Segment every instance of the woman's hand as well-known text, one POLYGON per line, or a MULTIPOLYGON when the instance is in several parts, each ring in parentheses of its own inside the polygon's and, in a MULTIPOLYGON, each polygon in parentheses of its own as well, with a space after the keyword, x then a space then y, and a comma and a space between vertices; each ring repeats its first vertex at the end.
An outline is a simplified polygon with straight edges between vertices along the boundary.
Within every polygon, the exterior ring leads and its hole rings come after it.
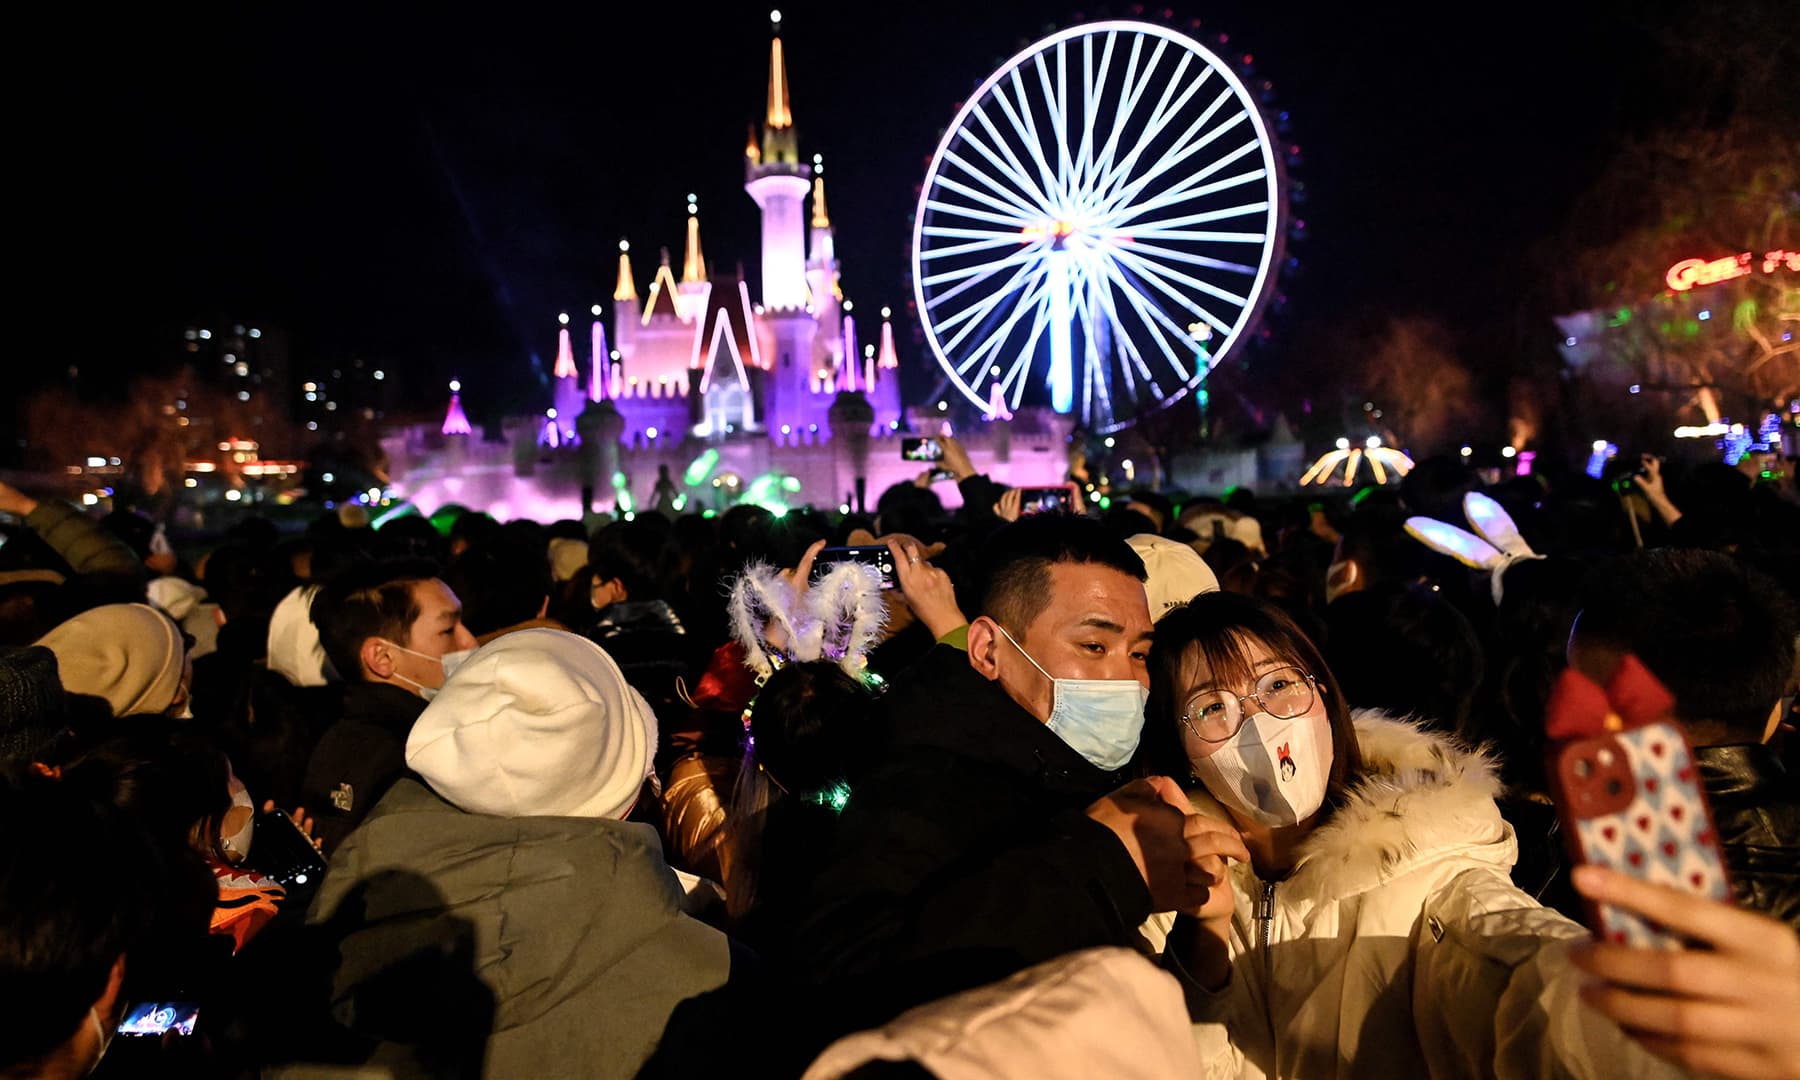
POLYGON ((917 619, 924 624, 935 640, 969 622, 957 605, 953 585, 948 574, 926 561, 924 550, 918 547, 916 540, 906 539, 888 539, 886 544, 894 560, 899 591, 917 619))
MULTIPOLYGON (((307 815, 303 806, 297 806, 292 812, 286 813, 289 818, 307 839, 311 841, 315 849, 322 851, 322 839, 314 834, 315 820, 307 815)), ((263 812, 280 812, 274 800, 268 799, 262 806, 263 812)))
POLYGON ((1665 484, 1661 474, 1661 459, 1651 454, 1642 454, 1640 460, 1640 474, 1636 480, 1636 486, 1666 525, 1673 525, 1683 515, 1667 496, 1665 484))
POLYGON ((1695 942, 1698 947, 1667 950, 1594 942, 1579 947, 1571 954, 1575 965, 1600 980, 1582 990, 1586 1004, 1615 1021, 1651 1052, 1690 1069, 1728 1077, 1800 1079, 1800 937, 1783 922, 1727 903, 1707 900, 1598 867, 1578 867, 1572 881, 1584 896, 1630 911, 1695 942))
POLYGON ((1022 512, 1022 489, 1014 487, 1007 490, 993 506, 993 514, 1001 520, 1010 523, 1018 520, 1022 512))

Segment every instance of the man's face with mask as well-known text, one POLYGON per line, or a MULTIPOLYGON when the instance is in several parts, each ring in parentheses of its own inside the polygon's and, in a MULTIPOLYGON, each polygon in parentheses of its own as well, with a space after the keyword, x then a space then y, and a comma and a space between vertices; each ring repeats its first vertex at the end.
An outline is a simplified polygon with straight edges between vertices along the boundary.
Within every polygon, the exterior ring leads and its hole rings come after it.
POLYGON ((406 689, 441 688, 445 678, 440 658, 448 653, 472 649, 477 645, 474 637, 462 622, 462 605, 452 590, 440 579, 417 581, 411 586, 413 599, 419 612, 402 640, 391 643, 374 637, 365 646, 365 661, 376 681, 388 681, 406 689))
POLYGON ((1048 722, 1054 703, 1054 679, 1101 680, 1132 680, 1149 689, 1147 662, 1152 629, 1143 582, 1104 564, 1063 562, 1049 566, 1043 608, 1020 629, 1009 628, 1017 645, 1008 641, 993 618, 985 615, 972 622, 969 633, 970 663, 983 677, 998 681, 1007 694, 1040 722, 1048 722))

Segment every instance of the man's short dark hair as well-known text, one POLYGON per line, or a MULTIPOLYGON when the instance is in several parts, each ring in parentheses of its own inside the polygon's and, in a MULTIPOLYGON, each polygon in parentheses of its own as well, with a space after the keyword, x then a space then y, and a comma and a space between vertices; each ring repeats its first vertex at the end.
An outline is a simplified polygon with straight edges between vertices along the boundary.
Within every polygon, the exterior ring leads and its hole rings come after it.
POLYGON ((549 597, 553 584, 547 555, 543 547, 502 541, 462 553, 450 567, 445 579, 464 605, 463 622, 472 634, 479 636, 537 618, 549 597))
POLYGON ((436 564, 420 560, 404 560, 361 565, 348 570, 324 586, 312 601, 311 617, 320 634, 321 643, 329 659, 346 680, 361 680, 363 667, 360 656, 363 643, 371 637, 381 637, 405 646, 410 628, 422 613, 412 587, 440 577, 436 564))
POLYGON ((6 1020, 0 1024, 0 1069, 39 1059, 66 1041, 87 1020, 88 1010, 104 993, 115 961, 141 943, 155 918, 158 860, 151 839, 124 814, 90 800, 74 785, 27 774, 0 777, 0 998, 6 1002, 6 1020))
POLYGON ((1019 634, 1048 607, 1051 588, 1050 567, 1060 563, 1099 564, 1143 582, 1148 577, 1143 562, 1128 544, 1099 522, 1068 515, 1030 515, 997 531, 984 547, 978 561, 979 602, 977 615, 986 615, 1019 634))
POLYGON ((630 601, 660 599, 660 562, 669 529, 644 519, 620 522, 605 526, 589 544, 589 566, 594 572, 594 581, 604 582, 618 579, 626 588, 630 601))
POLYGON ((1761 741, 1768 719, 1794 672, 1796 621, 1793 605, 1775 581, 1721 553, 1696 549, 1651 549, 1622 557, 1596 569, 1584 582, 1574 635, 1584 643, 1610 646, 1634 653, 1673 693, 1679 718, 1708 738, 1761 741))

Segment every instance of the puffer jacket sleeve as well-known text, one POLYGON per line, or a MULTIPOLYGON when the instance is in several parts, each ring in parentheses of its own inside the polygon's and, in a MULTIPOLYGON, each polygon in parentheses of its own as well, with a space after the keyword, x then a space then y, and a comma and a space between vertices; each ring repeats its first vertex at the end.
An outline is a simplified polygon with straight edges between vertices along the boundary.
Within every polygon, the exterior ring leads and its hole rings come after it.
POLYGON ((46 499, 26 518, 27 525, 79 575, 142 579, 145 568, 130 548, 76 508, 58 500, 46 499))
POLYGON ((1571 1077, 1575 1078, 1684 1076, 1688 1074, 1646 1051, 1611 1021, 1590 1009, 1578 999, 1582 976, 1569 959, 1568 947, 1589 937, 1586 929, 1536 902, 1495 869, 1470 869, 1447 880, 1429 896, 1414 931, 1413 1011, 1422 1049, 1434 1075, 1492 1075, 1500 1078, 1571 1077))

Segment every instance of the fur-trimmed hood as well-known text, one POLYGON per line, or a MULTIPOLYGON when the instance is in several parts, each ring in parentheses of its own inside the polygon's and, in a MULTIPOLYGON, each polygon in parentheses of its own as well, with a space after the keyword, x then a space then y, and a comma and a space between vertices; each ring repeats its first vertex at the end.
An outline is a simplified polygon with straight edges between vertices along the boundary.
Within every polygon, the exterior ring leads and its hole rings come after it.
POLYGON ((1427 730, 1412 720, 1396 718, 1378 710, 1354 710, 1352 716, 1363 759, 1364 774, 1352 784, 1341 806, 1303 842, 1294 870, 1281 888, 1291 896, 1337 901, 1364 892, 1425 863, 1451 856, 1490 864, 1507 874, 1518 853, 1512 828, 1503 821, 1495 801, 1503 789, 1493 759, 1481 750, 1470 750, 1451 736, 1427 730))

